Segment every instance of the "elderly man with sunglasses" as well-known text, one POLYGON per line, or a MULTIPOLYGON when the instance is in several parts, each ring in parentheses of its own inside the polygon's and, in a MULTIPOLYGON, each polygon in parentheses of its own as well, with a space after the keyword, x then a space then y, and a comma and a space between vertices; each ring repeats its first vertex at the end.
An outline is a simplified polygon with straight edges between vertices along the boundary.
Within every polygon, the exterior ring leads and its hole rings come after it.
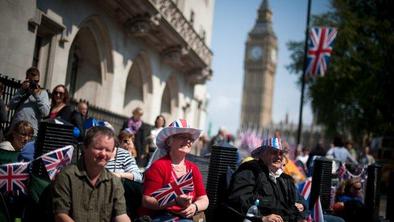
POLYGON ((300 199, 298 195, 292 178, 283 172, 284 155, 281 140, 276 137, 265 139, 260 147, 256 148, 251 154, 256 159, 243 163, 233 175, 230 185, 227 203, 232 210, 239 213, 232 218, 233 221, 243 221, 248 209, 259 199, 259 211, 261 216, 252 221, 275 222, 282 222, 286 221, 293 222, 306 221, 307 214, 305 204, 301 203, 300 199))
POLYGON ((45 117, 49 115, 50 106, 48 94, 46 90, 42 90, 39 84, 40 77, 40 73, 38 69, 34 67, 30 67, 26 72, 26 79, 22 83, 21 87, 12 98, 8 106, 10 109, 14 109, 16 111, 11 124, 11 127, 16 123, 22 120, 30 122, 34 130, 34 136, 37 136, 38 126, 39 122, 45 117))

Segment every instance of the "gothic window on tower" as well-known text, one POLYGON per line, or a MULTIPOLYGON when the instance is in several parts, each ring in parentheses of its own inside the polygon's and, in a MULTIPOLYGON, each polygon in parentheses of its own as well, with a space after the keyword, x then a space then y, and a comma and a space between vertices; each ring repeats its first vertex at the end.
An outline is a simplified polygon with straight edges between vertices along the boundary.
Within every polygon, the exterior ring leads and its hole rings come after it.
POLYGON ((273 48, 271 51, 271 61, 275 63, 276 63, 277 58, 277 54, 276 49, 273 48))

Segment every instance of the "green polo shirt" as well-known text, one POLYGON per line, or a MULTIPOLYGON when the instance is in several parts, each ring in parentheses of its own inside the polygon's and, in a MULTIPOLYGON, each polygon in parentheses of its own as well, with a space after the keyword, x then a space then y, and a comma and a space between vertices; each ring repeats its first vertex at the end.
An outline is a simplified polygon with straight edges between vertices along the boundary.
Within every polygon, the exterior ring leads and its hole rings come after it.
POLYGON ((71 165, 62 170, 62 171, 57 177, 54 183, 53 194, 53 210, 54 214, 61 213, 67 213, 73 220, 86 222, 111 221, 115 217, 126 213, 126 207, 124 195, 124 191, 121 180, 105 169, 104 168, 95 186, 91 186, 84 164, 82 157, 76 165, 71 165))

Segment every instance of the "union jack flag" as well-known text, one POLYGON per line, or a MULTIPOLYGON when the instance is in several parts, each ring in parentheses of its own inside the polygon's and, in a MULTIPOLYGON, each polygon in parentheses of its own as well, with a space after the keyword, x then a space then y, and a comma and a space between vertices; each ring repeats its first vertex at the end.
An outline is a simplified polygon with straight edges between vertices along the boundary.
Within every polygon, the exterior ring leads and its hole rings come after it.
POLYGON ((345 179, 347 171, 346 167, 344 163, 340 163, 340 166, 337 171, 338 176, 340 180, 348 179, 346 177, 345 179))
POLYGON ((176 199, 177 196, 182 194, 186 194, 192 192, 194 189, 194 185, 193 181, 192 170, 191 170, 182 176, 177 179, 175 177, 174 181, 155 191, 151 194, 154 198, 158 200, 160 206, 163 206, 169 202, 176 199))
POLYGON ((55 150, 50 152, 43 155, 38 158, 42 160, 46 169, 50 179, 53 180, 58 173, 67 165, 71 162, 74 147, 72 146, 66 146, 66 147, 55 150))
POLYGON ((312 183, 312 179, 311 178, 307 178, 304 183, 299 184, 299 188, 301 196, 306 200, 308 200, 311 192, 312 183))
POLYGON ((313 27, 310 31, 310 37, 308 42, 307 63, 306 73, 312 76, 318 75, 323 76, 326 72, 334 40, 337 34, 336 28, 326 27, 313 27))
POLYGON ((317 198, 315 203, 313 207, 312 216, 312 217, 314 221, 315 222, 324 222, 323 210, 322 209, 320 198, 320 196, 317 197, 319 198, 317 198))
POLYGON ((27 181, 29 178, 29 166, 30 162, 23 162, 21 163, 15 163, 0 165, 0 189, 1 193, 10 192, 15 192, 20 191, 24 193, 26 193, 26 187, 27 181))

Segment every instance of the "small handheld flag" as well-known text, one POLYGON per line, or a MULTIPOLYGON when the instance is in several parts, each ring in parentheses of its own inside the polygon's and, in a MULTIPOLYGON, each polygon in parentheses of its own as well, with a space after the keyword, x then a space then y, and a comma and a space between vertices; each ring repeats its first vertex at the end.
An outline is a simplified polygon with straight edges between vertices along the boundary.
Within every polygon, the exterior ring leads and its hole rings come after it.
POLYGON ((320 196, 318 196, 315 203, 313 207, 312 216, 312 217, 314 221, 315 222, 324 222, 323 210, 322 209, 320 198, 320 196))
POLYGON ((301 184, 300 185, 301 190, 300 192, 301 196, 306 200, 308 200, 311 192, 312 182, 312 178, 308 178, 301 184))
POLYGON ((176 199, 176 197, 182 194, 186 194, 191 192, 194 190, 194 186, 192 173, 191 169, 189 172, 170 183, 159 189, 151 194, 154 198, 158 200, 160 206, 163 206, 169 202, 176 199))
POLYGON ((337 34, 336 28, 328 27, 311 27, 308 44, 307 59, 307 64, 306 73, 312 76, 324 76, 327 68, 332 50, 334 40, 337 34))
POLYGON ((50 179, 53 180, 55 177, 66 165, 70 164, 72 157, 74 147, 72 146, 66 146, 66 147, 58 149, 55 150, 45 154, 37 158, 42 160, 46 169, 50 179))
POLYGON ((26 193, 26 187, 27 181, 29 178, 29 166, 30 162, 22 162, 20 163, 15 163, 0 165, 0 192, 4 193, 5 192, 15 192, 20 191, 24 193, 26 193))

